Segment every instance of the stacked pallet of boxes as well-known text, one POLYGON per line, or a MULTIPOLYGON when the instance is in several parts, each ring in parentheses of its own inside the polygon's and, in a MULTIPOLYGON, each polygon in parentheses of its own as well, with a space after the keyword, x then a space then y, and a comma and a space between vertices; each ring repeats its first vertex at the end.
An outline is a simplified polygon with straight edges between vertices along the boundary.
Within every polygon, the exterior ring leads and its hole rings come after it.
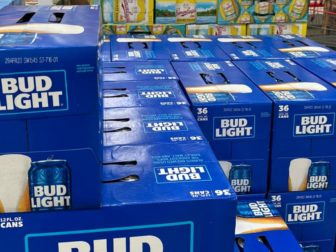
POLYGON ((141 1, 137 0, 132 1, 118 0, 91 0, 92 3, 101 4, 106 34, 133 34, 137 33, 158 35, 162 34, 171 35, 240 35, 293 34, 306 36, 308 11, 308 1, 302 0, 285 0, 277 1, 265 0, 261 1, 227 0, 152 0, 141 1))
POLYGON ((169 62, 160 61, 155 63, 130 62, 104 63, 104 73, 101 77, 102 85, 98 86, 99 60, 101 54, 99 48, 100 35, 99 8, 95 6, 57 6, 53 7, 33 7, 5 8, 0 13, 1 74, 0 117, 1 122, 0 189, 0 242, 7 251, 45 251, 47 246, 49 252, 90 251, 112 251, 125 252, 128 246, 133 252, 148 249, 152 251, 215 251, 222 246, 229 251, 233 246, 236 198, 217 161, 204 139, 189 110, 187 102, 174 80, 176 76, 169 62), (121 82, 122 76, 126 82, 144 76, 142 81, 135 83, 121 82), (164 77, 172 80, 155 83, 155 79, 164 77), (119 82, 112 81, 115 76, 119 82))

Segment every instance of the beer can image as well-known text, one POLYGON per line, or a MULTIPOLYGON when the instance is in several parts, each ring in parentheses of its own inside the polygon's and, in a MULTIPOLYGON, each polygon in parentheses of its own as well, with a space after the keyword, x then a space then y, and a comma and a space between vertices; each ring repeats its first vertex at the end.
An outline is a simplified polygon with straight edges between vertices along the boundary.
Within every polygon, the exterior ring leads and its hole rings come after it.
POLYGON ((71 208, 71 173, 70 168, 66 160, 43 160, 41 161, 32 162, 31 167, 28 173, 29 179, 29 190, 31 207, 32 211, 66 210, 71 208))
POLYGON ((33 44, 37 37, 37 34, 35 33, 3 33, 5 34, 0 34, 0 46, 11 46, 28 45, 33 44))
POLYGON ((249 193, 251 190, 252 183, 251 182, 252 175, 251 166, 247 164, 239 164, 237 165, 232 165, 232 167, 229 174, 229 179, 231 186, 235 189, 236 193, 249 193))
POLYGON ((308 172, 307 185, 307 190, 323 190, 328 189, 328 179, 330 172, 330 163, 326 161, 320 161, 316 162, 313 162, 309 168, 308 172))

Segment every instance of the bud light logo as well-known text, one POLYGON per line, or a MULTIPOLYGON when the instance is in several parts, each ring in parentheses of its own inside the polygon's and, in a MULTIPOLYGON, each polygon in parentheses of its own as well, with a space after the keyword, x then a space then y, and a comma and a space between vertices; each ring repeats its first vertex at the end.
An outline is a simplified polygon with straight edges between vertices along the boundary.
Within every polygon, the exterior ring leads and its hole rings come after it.
POLYGON ((175 96, 175 95, 173 91, 163 90, 161 91, 140 91, 138 94, 140 98, 147 99, 161 99, 174 98, 175 96))
POLYGON ((307 136, 334 135, 334 126, 335 114, 333 113, 325 113, 323 114, 317 114, 303 115, 299 114, 294 116, 294 137, 307 136))
POLYGON ((214 140, 222 139, 243 138, 253 138, 255 135, 255 116, 245 116, 243 117, 215 117, 214 120, 214 140))
POLYGON ((156 179, 158 184, 168 183, 185 182, 191 182, 210 181, 212 180, 206 166, 182 166, 178 167, 159 167, 155 168, 155 173, 156 179))
POLYGON ((45 252, 47 247, 47 252, 153 252, 178 251, 193 252, 194 234, 193 222, 178 222, 176 223, 171 223, 151 225, 113 228, 85 230, 36 234, 30 234, 25 236, 25 252, 45 252), (179 241, 176 243, 176 237, 179 237, 179 241))
POLYGON ((0 114, 7 114, 5 115, 14 114, 33 113, 66 110, 68 109, 66 75, 65 71, 59 70, 60 71, 28 72, 24 73, 0 74, 0 114))
POLYGON ((309 202, 311 203, 299 204, 287 204, 286 209, 286 221, 288 224, 295 223, 312 222, 316 222, 323 221, 324 219, 325 202, 309 202))
POLYGON ((144 67, 140 67, 136 70, 137 74, 144 75, 161 75, 166 74, 166 69, 164 67, 156 66, 152 65, 154 66, 143 68, 144 67))
POLYGON ((183 131, 187 131, 188 129, 185 122, 183 121, 156 121, 152 122, 148 121, 144 123, 144 125, 145 133, 164 132, 170 132, 183 131))

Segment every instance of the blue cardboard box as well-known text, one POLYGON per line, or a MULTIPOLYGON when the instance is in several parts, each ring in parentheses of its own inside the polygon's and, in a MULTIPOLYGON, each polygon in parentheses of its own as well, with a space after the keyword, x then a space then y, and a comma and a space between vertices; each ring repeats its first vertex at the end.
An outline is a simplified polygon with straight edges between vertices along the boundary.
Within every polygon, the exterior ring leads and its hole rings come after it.
POLYGON ((272 105, 271 101, 230 61, 223 62, 174 62, 173 65, 177 72, 191 104, 191 108, 194 115, 205 136, 209 142, 222 166, 232 185, 238 194, 243 193, 266 193, 269 155, 272 105))
POLYGON ((170 60, 169 51, 164 42, 160 36, 150 35, 137 35, 113 35, 109 36, 111 49, 111 61, 136 61, 159 60, 170 60))
POLYGON ((217 39, 217 44, 226 54, 230 56, 231 60, 248 60, 269 59, 279 59, 288 58, 288 56, 271 47, 266 47, 261 36, 223 36, 218 38, 217 39))
POLYGON ((331 57, 335 57, 336 53, 335 51, 312 40, 300 36, 294 35, 273 35, 271 36, 266 36, 262 37, 266 46, 270 48, 272 47, 283 53, 287 55, 291 58, 312 58, 331 57))
POLYGON ((165 81, 151 81, 117 82, 105 82, 103 85, 104 88, 103 93, 103 108, 140 107, 150 107, 165 106, 184 105, 188 105, 188 102, 185 96, 178 83, 178 82, 171 80, 165 81))
POLYGON ((143 107, 137 108, 112 108, 104 110, 104 121, 103 125, 104 131, 104 146, 128 145, 160 143, 183 143, 200 142, 205 141, 204 137, 193 116, 190 112, 189 107, 185 106, 158 108, 143 107))
POLYGON ((336 157, 333 148, 336 142, 334 129, 336 106, 336 93, 333 87, 290 60, 274 61, 234 62, 238 67, 273 100, 272 146, 271 163, 270 192, 278 192, 316 190, 336 189, 336 157))
MULTIPOLYGON (((24 201, 22 207, 9 204, 3 212, 54 210, 73 208, 99 207, 100 203, 99 183, 100 175, 98 162, 100 139, 98 112, 99 107, 97 70, 98 52, 100 33, 99 8, 95 6, 9 6, 0 11, 0 107, 0 151, 4 168, 3 180, 15 182, 17 177, 17 190, 12 190, 14 194, 23 193, 15 199, 24 201), (43 201, 44 207, 36 207, 35 200, 43 201), (44 191, 34 191, 37 186, 44 186, 44 191), (58 203, 68 197, 68 204, 58 203), (50 200, 51 195, 60 201, 50 200)), ((9 191, 1 181, 1 190, 9 191)), ((12 198, 8 192, 7 199, 12 198)))
POLYGON ((114 155, 105 156, 110 163, 103 168, 102 203, 102 208, 93 210, 29 213, 1 214, 0 223, 0 242, 5 249, 12 252, 45 252, 48 246, 48 252, 91 251, 107 252, 112 250, 120 252, 133 251, 188 251, 198 252, 211 251, 216 252, 233 250, 236 201, 236 196, 222 172, 215 157, 206 143, 196 145, 186 144, 177 145, 173 144, 137 146, 117 146, 110 149, 114 155), (139 179, 134 181, 120 179, 124 175, 137 175, 139 179), (171 181, 172 176, 161 176, 164 172, 175 174, 179 181, 171 181), (133 167, 125 161, 135 161, 133 167), (194 178, 191 182, 187 177, 194 178))
POLYGON ((188 36, 182 37, 177 37, 171 36, 167 37, 167 47, 169 48, 172 60, 175 61, 216 61, 225 60, 229 59, 227 55, 219 48, 217 46, 215 41, 215 37, 199 35, 192 35, 188 36))
POLYGON ((295 62, 325 81, 333 85, 334 86, 336 86, 336 58, 318 58, 314 59, 295 59, 295 62))
POLYGON ((296 238, 302 245, 304 251, 315 251, 332 252, 334 247, 336 230, 335 222, 336 222, 335 216, 336 206, 336 192, 331 190, 324 191, 297 192, 283 193, 272 193, 268 196, 270 200, 272 200, 276 208, 277 208, 296 238))
POLYGON ((278 211, 270 201, 258 200, 250 200, 248 201, 239 201, 237 206, 236 229, 235 233, 236 235, 235 239, 234 252, 239 252, 244 251, 248 252, 263 251, 268 251, 281 252, 285 251, 298 252, 303 252, 301 247, 288 227, 278 211))
POLYGON ((162 80, 177 80, 178 78, 174 70, 169 61, 145 61, 140 63, 138 62, 113 62, 109 63, 105 62, 103 64, 103 72, 102 81, 139 81, 162 80))

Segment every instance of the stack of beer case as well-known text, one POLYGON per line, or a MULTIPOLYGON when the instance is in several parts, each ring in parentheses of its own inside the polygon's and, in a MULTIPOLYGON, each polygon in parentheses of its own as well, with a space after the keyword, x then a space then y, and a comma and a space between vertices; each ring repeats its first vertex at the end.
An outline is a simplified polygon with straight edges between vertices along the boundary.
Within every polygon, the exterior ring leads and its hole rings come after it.
MULTIPOLYGON (((312 65, 306 62, 319 62, 319 65, 324 66, 332 60, 335 52, 312 41, 295 36, 284 36, 260 37, 249 37, 247 43, 252 44, 252 48, 258 46, 266 50, 276 50, 284 55, 283 59, 262 57, 257 60, 248 60, 250 54, 246 58, 242 57, 232 62, 273 101, 272 121, 269 190, 268 197, 275 205, 291 230, 302 245, 305 251, 333 251, 335 232, 335 218, 333 214, 336 208, 335 159, 335 153, 333 149, 335 138, 334 126, 335 120, 335 90, 330 79, 320 78, 301 67, 295 62, 299 62, 312 72, 319 72, 319 76, 326 75, 317 69, 313 70, 312 65), (330 57, 328 60, 323 57, 330 57)), ((238 41, 241 46, 244 41, 238 41)))
POLYGON ((204 139, 190 112, 186 101, 175 82, 176 76, 169 62, 136 62, 98 63, 104 54, 100 49, 100 12, 97 6, 56 6, 52 7, 7 7, 0 12, 0 52, 1 56, 0 131, 1 146, 0 165, 0 243, 5 250, 14 252, 31 251, 67 252, 72 251, 116 251, 120 252, 149 250, 154 251, 219 251, 223 248, 228 251, 233 249, 236 197, 217 161, 204 139), (142 81, 130 83, 121 81, 121 75, 127 81, 143 77, 142 81))
MULTIPOLYGON (((189 104, 178 84, 178 78, 170 63, 171 52, 164 37, 148 36, 110 36, 102 48, 103 61, 100 91, 103 98, 102 110, 103 132, 103 172, 102 203, 104 207, 115 207, 121 204, 137 206, 137 211, 141 211, 140 204, 153 205, 153 213, 150 217, 151 221, 162 218, 173 228, 176 222, 184 228, 170 229, 170 240, 163 245, 166 251, 202 251, 206 250, 217 251, 224 248, 229 251, 233 249, 235 218, 236 197, 210 148, 190 111, 189 104), (156 214, 160 205, 165 216, 156 214), (180 242, 176 242, 177 237, 183 237, 180 242), (223 216, 223 211, 229 212, 223 216)), ((169 239, 161 235, 162 240, 169 239)), ((149 212, 143 212, 147 217, 149 212)))

